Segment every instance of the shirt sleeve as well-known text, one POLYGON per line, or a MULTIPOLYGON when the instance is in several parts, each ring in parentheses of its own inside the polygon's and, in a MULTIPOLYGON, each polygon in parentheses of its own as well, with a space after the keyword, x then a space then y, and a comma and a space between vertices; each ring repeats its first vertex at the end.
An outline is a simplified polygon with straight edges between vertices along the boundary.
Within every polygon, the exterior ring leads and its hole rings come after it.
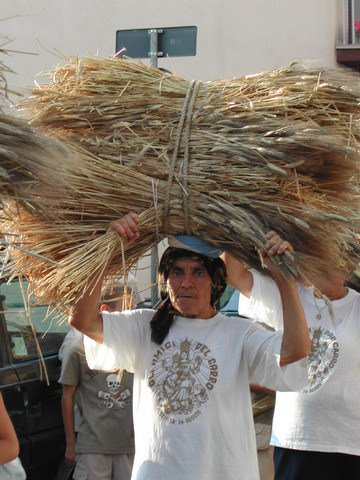
POLYGON ((66 335, 64 339, 62 344, 59 349, 58 355, 61 362, 64 362, 68 354, 72 344, 75 340, 80 341, 82 338, 82 333, 72 327, 71 329, 66 335))
POLYGON ((84 354, 82 343, 77 341, 72 341, 72 343, 68 350, 67 354, 63 361, 61 369, 61 373, 60 377, 59 382, 64 385, 73 385, 77 386, 80 382, 81 372, 80 360, 79 355, 84 354))
POLYGON ((251 268, 251 272, 253 276, 253 286, 250 299, 248 299, 242 295, 240 295, 239 302, 239 313, 247 316, 258 322, 264 323, 276 330, 283 329, 282 303, 280 294, 276 283, 271 279, 251 268))
POLYGON ((256 324, 252 324, 247 331, 245 340, 244 349, 249 367, 250 380, 271 389, 279 391, 296 391, 301 390, 307 385, 307 357, 282 367, 280 365, 280 354, 282 339, 282 332, 271 332, 256 324))
POLYGON ((136 354, 144 349, 146 344, 150 341, 149 335, 150 329, 149 324, 154 312, 151 310, 133 310, 121 312, 102 312, 103 320, 103 344, 99 344, 87 337, 84 338, 84 342, 86 357, 90 369, 109 370, 115 366, 126 370, 134 374, 136 367, 136 354))
POLYGON ((108 345, 98 343, 92 339, 84 335, 84 344, 86 359, 88 365, 91 370, 109 371, 114 370, 119 367, 116 362, 115 355, 112 349, 107 346, 108 345))

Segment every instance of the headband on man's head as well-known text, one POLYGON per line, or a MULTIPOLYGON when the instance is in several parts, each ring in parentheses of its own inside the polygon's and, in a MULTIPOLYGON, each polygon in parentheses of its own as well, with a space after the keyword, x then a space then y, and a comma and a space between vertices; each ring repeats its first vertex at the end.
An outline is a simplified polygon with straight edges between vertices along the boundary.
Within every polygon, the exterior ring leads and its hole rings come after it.
POLYGON ((187 250, 201 254, 208 257, 215 258, 219 257, 223 252, 208 242, 199 237, 191 235, 178 235, 174 236, 169 236, 168 239, 169 246, 182 249, 187 250))

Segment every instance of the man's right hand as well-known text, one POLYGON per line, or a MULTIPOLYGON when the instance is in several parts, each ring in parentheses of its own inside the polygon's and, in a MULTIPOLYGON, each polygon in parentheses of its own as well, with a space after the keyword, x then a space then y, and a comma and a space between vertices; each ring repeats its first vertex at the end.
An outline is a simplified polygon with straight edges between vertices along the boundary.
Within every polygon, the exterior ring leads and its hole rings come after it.
MULTIPOLYGON (((69 315, 69 322, 74 327, 99 343, 103 343, 103 322, 102 317, 99 313, 99 302, 103 281, 107 271, 107 266, 99 271, 94 272, 92 277, 89 282, 87 289, 81 293, 75 302, 73 307, 69 315)), ((137 213, 131 212, 118 219, 114 220, 110 223, 110 229, 118 233, 119 236, 129 244, 137 240, 140 236, 138 227, 139 219, 137 213)))
POLYGON ((282 238, 279 234, 274 231, 269 231, 266 235, 267 242, 266 240, 265 248, 267 252, 267 256, 271 257, 271 256, 283 254, 286 251, 292 251, 293 249, 292 245, 287 241, 282 238))
POLYGON ((121 238, 125 240, 129 245, 138 239, 139 239, 140 235, 138 227, 139 221, 138 215, 134 212, 130 212, 119 219, 113 220, 110 224, 110 229, 118 233, 121 238))

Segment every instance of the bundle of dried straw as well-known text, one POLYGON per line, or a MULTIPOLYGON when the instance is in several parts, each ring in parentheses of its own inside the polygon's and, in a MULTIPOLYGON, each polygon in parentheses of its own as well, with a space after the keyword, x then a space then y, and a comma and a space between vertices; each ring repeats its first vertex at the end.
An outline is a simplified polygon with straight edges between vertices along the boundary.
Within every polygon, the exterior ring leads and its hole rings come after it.
POLYGON ((295 274, 310 278, 335 268, 347 270, 357 262, 356 242, 359 231, 359 108, 360 88, 358 75, 345 70, 304 69, 297 66, 251 76, 211 82, 189 81, 130 60, 85 58, 74 59, 48 73, 50 81, 39 86, 20 107, 32 128, 19 123, 9 129, 10 119, 0 119, 1 179, 0 191, 3 202, 2 229, 11 248, 13 273, 26 273, 42 301, 72 302, 76 291, 84 287, 93 271, 104 265, 119 241, 107 228, 109 221, 132 210, 140 215, 141 241, 118 252, 110 274, 126 271, 153 245, 166 235, 188 232, 201 236, 258 269, 262 267, 255 248, 263 245, 266 231, 274 229, 290 241, 295 248, 294 271, 290 258, 284 263, 295 274))

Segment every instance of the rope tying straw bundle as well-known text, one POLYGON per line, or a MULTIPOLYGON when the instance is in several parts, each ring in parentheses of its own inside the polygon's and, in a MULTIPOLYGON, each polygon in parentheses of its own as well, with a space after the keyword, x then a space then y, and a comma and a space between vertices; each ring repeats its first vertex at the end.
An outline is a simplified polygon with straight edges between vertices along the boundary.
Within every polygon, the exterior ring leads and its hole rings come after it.
POLYGON ((191 121, 198 92, 202 82, 193 80, 191 81, 185 97, 175 137, 175 144, 169 168, 168 184, 166 188, 166 192, 164 206, 164 228, 168 231, 169 223, 170 199, 173 181, 175 174, 176 165, 179 158, 179 151, 183 145, 183 160, 180 166, 178 178, 182 185, 185 226, 186 233, 190 234, 191 232, 189 219, 187 179, 189 163, 191 121))

